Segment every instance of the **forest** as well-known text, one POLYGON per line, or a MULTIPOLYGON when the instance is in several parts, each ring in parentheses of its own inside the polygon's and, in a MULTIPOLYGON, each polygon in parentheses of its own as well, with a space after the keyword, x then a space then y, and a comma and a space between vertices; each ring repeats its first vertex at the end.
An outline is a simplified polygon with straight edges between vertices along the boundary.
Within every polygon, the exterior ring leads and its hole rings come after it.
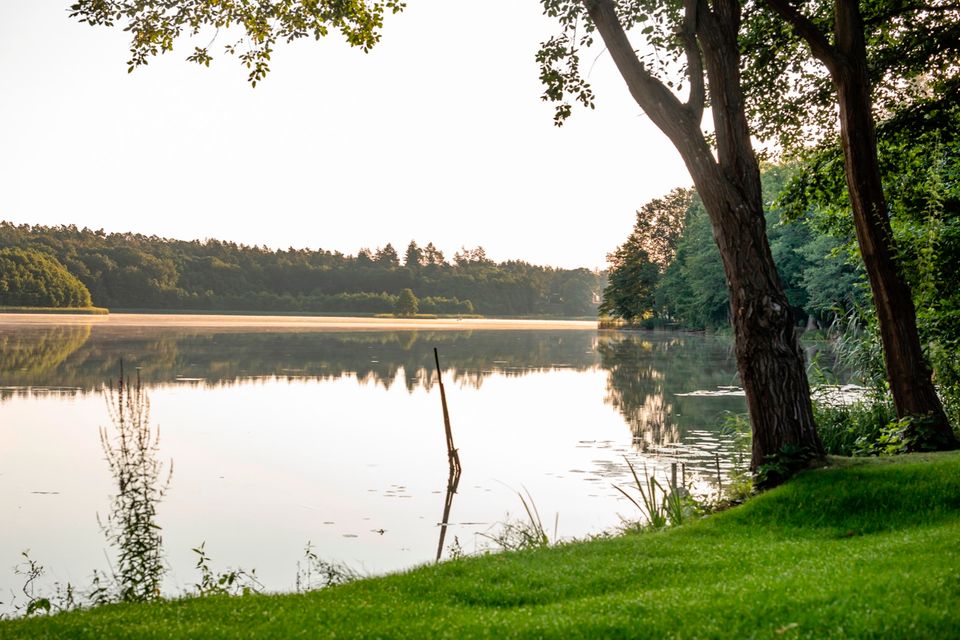
MULTIPOLYGON (((324 250, 295 249, 277 250, 217 240, 183 241, 131 233, 108 233, 69 225, 52 227, 0 222, 0 249, 12 248, 52 258, 88 289, 95 306, 128 309, 199 310, 341 313, 393 313, 403 306, 401 296, 408 288, 415 297, 419 314, 526 316, 595 316, 599 275, 587 269, 570 270, 536 266, 520 261, 493 262, 481 247, 456 252, 451 262, 430 242, 422 248, 411 240, 402 257, 391 244, 373 251, 362 248, 355 256, 324 250)), ((0 304, 14 305, 12 294, 9 299, 0 297, 0 304)))
MULTIPOLYGON (((957 419, 960 390, 960 371, 954 358, 960 345, 960 180, 960 111, 955 92, 947 91, 937 99, 923 100, 892 114, 878 124, 878 152, 898 262, 911 290, 924 354, 932 366, 937 387, 957 419)), ((767 239, 796 324, 821 330, 850 344, 855 367, 882 387, 885 374, 876 315, 851 215, 840 147, 835 142, 814 148, 790 165, 764 165, 761 172, 767 239)), ((717 330, 730 326, 730 305, 723 268, 703 203, 692 189, 678 189, 641 207, 629 238, 608 256, 610 270, 599 312, 635 326, 717 330)))

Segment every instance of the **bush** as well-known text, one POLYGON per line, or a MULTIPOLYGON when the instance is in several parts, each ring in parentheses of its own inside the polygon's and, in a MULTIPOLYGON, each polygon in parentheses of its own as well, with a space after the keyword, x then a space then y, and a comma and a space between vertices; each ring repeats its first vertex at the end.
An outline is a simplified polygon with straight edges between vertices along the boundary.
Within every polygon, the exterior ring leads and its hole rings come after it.
POLYGON ((869 400, 843 406, 813 403, 814 415, 820 437, 826 453, 840 456, 871 455, 874 442, 878 442, 885 429, 896 420, 896 415, 891 403, 880 400, 869 400))
POLYGON ((0 306, 49 307, 61 308, 72 307, 92 307, 91 296, 86 286, 66 269, 64 265, 54 258, 37 250, 11 248, 0 249, 0 306))

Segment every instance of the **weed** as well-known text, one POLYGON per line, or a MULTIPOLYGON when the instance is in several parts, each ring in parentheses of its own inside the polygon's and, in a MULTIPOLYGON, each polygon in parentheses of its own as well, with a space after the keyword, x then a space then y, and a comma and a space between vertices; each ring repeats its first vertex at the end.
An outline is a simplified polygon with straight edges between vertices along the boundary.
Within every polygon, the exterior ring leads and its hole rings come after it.
POLYGON ((808 466, 810 461, 815 455, 809 447, 786 444, 775 453, 766 457, 763 463, 757 468, 755 476, 755 483, 757 487, 766 488, 777 486, 800 470, 808 466))
MULTIPOLYGON (((21 555, 25 560, 14 568, 14 574, 26 577, 21 590, 27 600, 24 613, 28 616, 39 614, 49 614, 53 606, 50 598, 44 597, 36 593, 36 581, 45 574, 45 568, 29 556, 29 550, 24 550, 21 555)), ((22 607, 14 607, 18 612, 22 607)))
POLYGON ((880 430, 879 436, 871 440, 866 438, 858 439, 858 447, 857 452, 863 455, 874 455, 887 456, 907 453, 939 450, 943 448, 942 436, 933 426, 932 418, 928 416, 907 416, 896 420, 892 420, 880 430))
POLYGON ((882 431, 895 417, 893 407, 889 402, 877 399, 868 399, 864 401, 846 405, 836 403, 814 402, 813 406, 815 422, 825 450, 829 454, 845 456, 870 455, 868 444, 872 445, 880 436, 882 431))
POLYGON ((309 540, 305 546, 303 566, 300 562, 297 563, 296 592, 301 593, 314 590, 348 583, 362 578, 361 574, 344 563, 325 560, 319 557, 314 550, 313 544, 309 540))
POLYGON ((448 551, 448 556, 450 560, 457 560, 463 558, 466 554, 462 547, 458 537, 455 535, 452 543, 447 547, 448 551))
POLYGON ((734 468, 739 471, 746 471, 751 450, 752 436, 752 429, 748 414, 728 412, 724 416, 720 426, 720 434, 728 438, 732 447, 734 468))
POLYGON ((191 550, 198 556, 196 567, 201 572, 200 582, 194 584, 195 590, 194 595, 201 597, 215 595, 248 595, 252 593, 259 593, 263 590, 263 586, 256 577, 255 570, 247 571, 241 568, 226 571, 218 574, 211 569, 211 559, 206 553, 204 541, 200 546, 191 550))
MULTIPOLYGON (((550 539, 546 532, 535 504, 528 490, 524 488, 525 498, 522 492, 517 492, 526 513, 527 519, 511 520, 508 513, 506 521, 500 524, 500 529, 493 533, 480 533, 482 537, 489 539, 502 549, 514 551, 535 548, 544 548, 550 546, 550 539)), ((556 539, 558 516, 556 516, 554 530, 554 539, 556 539)))
POLYGON ((104 393, 114 430, 112 434, 105 428, 100 429, 101 444, 111 472, 116 481, 118 490, 112 501, 112 511, 101 525, 109 543, 117 550, 117 568, 113 578, 119 589, 119 599, 128 602, 148 601, 160 598, 160 583, 165 570, 163 565, 161 528, 156 521, 156 505, 168 489, 172 476, 172 462, 163 482, 163 464, 157 459, 160 433, 152 429, 149 422, 149 400, 138 375, 134 386, 125 378, 121 361, 119 379, 115 387, 112 382, 104 393))
POLYGON ((612 486, 638 508, 646 519, 646 523, 627 523, 625 530, 660 529, 668 526, 678 526, 684 522, 703 513, 703 507, 684 486, 671 486, 670 490, 665 489, 657 480, 654 474, 650 474, 644 464, 644 480, 640 479, 635 468, 629 460, 624 458, 633 478, 635 487, 640 495, 640 501, 638 501, 624 489, 616 485, 612 486))

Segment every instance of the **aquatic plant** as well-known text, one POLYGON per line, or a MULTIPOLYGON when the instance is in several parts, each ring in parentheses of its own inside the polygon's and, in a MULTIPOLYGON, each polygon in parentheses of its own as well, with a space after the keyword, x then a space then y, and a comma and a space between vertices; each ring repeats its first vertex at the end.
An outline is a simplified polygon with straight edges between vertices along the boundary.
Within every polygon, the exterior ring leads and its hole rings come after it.
POLYGON ((655 473, 650 473, 645 464, 642 481, 630 459, 624 458, 633 478, 635 487, 640 497, 639 501, 622 487, 615 485, 611 485, 631 502, 642 513, 644 520, 640 522, 627 522, 624 530, 662 529, 668 526, 677 526, 705 512, 706 508, 693 495, 684 483, 677 483, 675 476, 668 482, 668 490, 656 478, 655 473))
POLYGON ((111 472, 116 482, 117 492, 112 499, 112 508, 105 521, 100 522, 108 541, 116 550, 116 567, 111 570, 119 592, 118 599, 122 601, 146 601, 159 598, 161 581, 165 568, 163 562, 161 529, 156 518, 156 507, 170 485, 173 471, 172 460, 163 481, 164 464, 158 460, 160 431, 152 429, 149 422, 150 403, 138 374, 134 385, 125 377, 121 361, 119 378, 115 386, 111 383, 104 392, 111 421, 114 428, 112 433, 105 428, 100 429, 101 444, 111 472))

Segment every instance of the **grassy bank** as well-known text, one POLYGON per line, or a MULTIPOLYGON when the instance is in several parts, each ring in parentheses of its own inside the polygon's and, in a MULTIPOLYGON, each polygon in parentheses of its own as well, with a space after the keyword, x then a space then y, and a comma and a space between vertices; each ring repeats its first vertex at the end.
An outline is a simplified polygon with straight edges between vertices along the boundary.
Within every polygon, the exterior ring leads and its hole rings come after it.
POLYGON ((81 637, 86 638, 159 637, 376 637, 459 638, 554 637, 558 638, 655 637, 810 638, 835 637, 943 638, 960 636, 960 454, 920 454, 895 459, 837 460, 830 468, 804 473, 793 482, 734 509, 677 529, 560 546, 543 550, 469 558, 302 595, 190 599, 147 605, 117 605, 51 617, 0 623, 1 638, 81 637))
POLYGON ((110 313, 109 309, 98 307, 64 307, 62 308, 48 307, 0 306, 0 314, 8 313, 19 314, 75 314, 98 315, 106 315, 110 313))

